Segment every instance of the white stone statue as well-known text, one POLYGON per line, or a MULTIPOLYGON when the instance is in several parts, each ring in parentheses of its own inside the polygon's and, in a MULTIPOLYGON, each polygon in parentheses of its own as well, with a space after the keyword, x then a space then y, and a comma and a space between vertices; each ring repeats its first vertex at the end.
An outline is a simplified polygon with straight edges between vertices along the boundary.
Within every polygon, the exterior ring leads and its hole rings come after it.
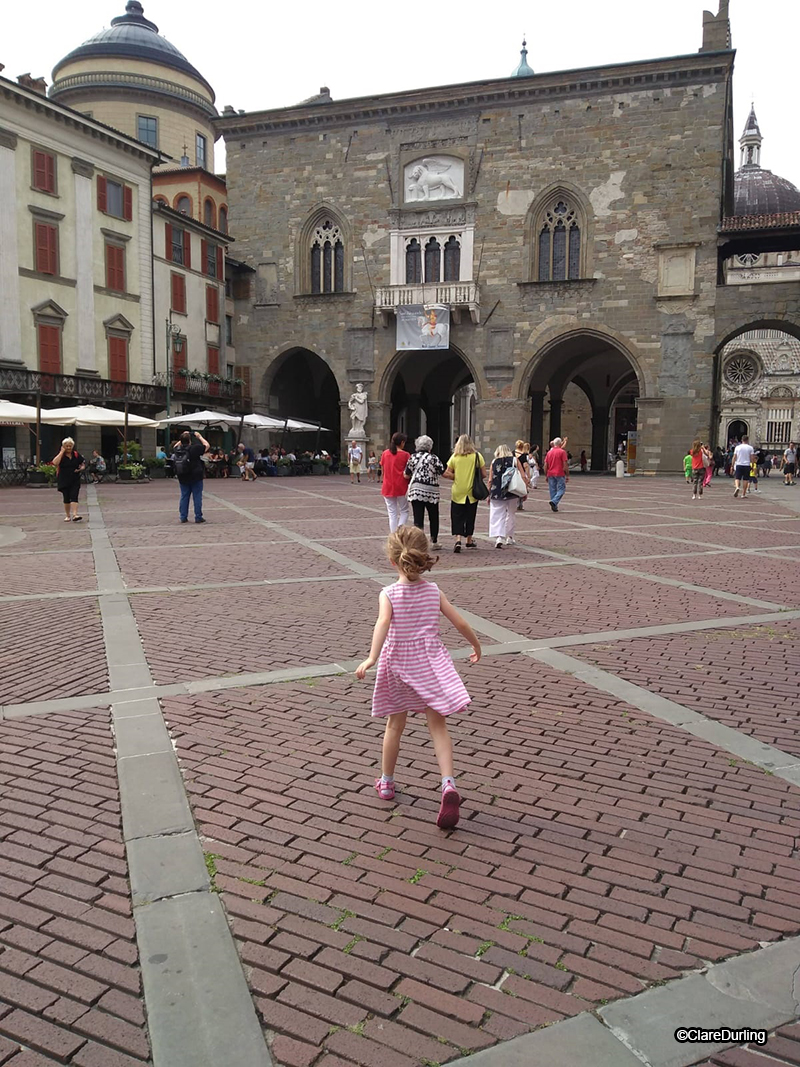
POLYGON ((440 199, 460 198, 463 192, 459 186, 459 179, 463 184, 463 161, 452 159, 425 158, 406 168, 406 201, 425 201, 440 199))
POLYGON ((351 414, 351 425, 347 436, 354 438, 365 438, 365 426, 368 415, 368 395, 362 384, 358 383, 354 392, 348 400, 348 408, 351 414))

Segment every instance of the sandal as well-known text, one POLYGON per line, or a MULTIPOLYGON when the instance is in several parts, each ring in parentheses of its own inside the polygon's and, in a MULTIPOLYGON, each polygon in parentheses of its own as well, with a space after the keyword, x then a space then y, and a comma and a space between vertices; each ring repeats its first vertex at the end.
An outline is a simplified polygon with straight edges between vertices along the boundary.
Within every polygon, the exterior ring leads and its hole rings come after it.
POLYGON ((375 780, 375 788, 380 798, 384 800, 391 800, 395 798, 395 787, 394 782, 383 782, 381 777, 375 780))
POLYGON ((441 805, 437 819, 437 826, 442 829, 451 829, 455 827, 459 820, 461 799, 456 789, 452 788, 447 788, 442 793, 441 805))

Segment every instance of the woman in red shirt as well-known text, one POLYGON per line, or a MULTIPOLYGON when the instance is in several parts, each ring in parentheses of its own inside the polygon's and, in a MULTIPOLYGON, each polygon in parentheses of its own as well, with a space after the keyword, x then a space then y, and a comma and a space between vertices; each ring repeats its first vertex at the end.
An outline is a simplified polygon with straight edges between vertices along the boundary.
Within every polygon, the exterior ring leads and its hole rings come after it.
POLYGON ((405 434, 398 432, 392 436, 390 447, 383 452, 380 461, 382 473, 382 493, 384 497, 389 517, 390 532, 393 533, 400 526, 408 524, 409 512, 407 497, 408 480, 405 475, 405 467, 411 455, 404 449, 407 439, 405 434))
POLYGON ((692 467, 692 476, 693 494, 692 499, 696 499, 703 496, 703 488, 706 471, 706 460, 704 455, 702 442, 696 438, 691 447, 689 453, 691 457, 692 467))

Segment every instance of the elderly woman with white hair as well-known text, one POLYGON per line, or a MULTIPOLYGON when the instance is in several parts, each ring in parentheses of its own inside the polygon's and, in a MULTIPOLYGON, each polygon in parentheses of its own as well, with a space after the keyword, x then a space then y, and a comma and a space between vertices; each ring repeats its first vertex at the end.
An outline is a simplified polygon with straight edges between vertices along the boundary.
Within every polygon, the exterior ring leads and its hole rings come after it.
POLYGON ((70 436, 62 440, 62 447, 58 454, 53 460, 57 473, 57 488, 61 492, 64 505, 65 515, 64 521, 82 521, 82 516, 78 515, 78 503, 81 480, 81 473, 85 468, 85 460, 76 450, 74 441, 70 436))
POLYGON ((439 514, 439 502, 440 494, 439 479, 444 471, 444 465, 438 456, 432 452, 433 442, 429 436, 423 435, 415 440, 415 452, 408 460, 405 469, 405 475, 409 480, 407 498, 411 504, 414 520, 414 525, 420 529, 424 529, 424 516, 427 509, 429 521, 430 538, 433 550, 438 550, 439 514))
POLYGON ((529 479, 519 454, 503 444, 496 448, 490 469, 489 536, 495 538, 495 544, 498 549, 515 544, 514 531, 517 509, 521 498, 510 491, 509 484, 515 467, 526 489, 530 488, 529 479))

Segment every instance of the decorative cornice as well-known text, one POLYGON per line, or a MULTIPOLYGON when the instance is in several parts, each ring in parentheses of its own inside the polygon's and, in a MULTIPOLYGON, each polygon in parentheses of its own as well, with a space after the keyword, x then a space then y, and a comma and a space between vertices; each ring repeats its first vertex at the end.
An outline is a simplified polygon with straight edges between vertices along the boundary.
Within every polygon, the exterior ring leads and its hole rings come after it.
POLYGON ((28 208, 30 213, 37 217, 50 221, 59 222, 65 218, 65 214, 56 212, 33 205, 28 204, 28 208))
POLYGON ((348 125, 370 121, 423 120, 429 115, 439 118, 445 113, 499 106, 542 103, 580 94, 619 93, 662 87, 670 88, 703 80, 723 81, 730 75, 734 53, 726 52, 691 55, 531 76, 523 79, 508 78, 432 88, 318 104, 223 116, 214 120, 214 129, 227 138, 255 136, 305 127, 348 125))
POLYGON ((126 234, 106 228, 101 227, 101 233, 106 237, 119 242, 127 242, 131 240, 131 235, 126 234))
POLYGON ((72 170, 77 175, 91 179, 94 175, 95 169, 93 164, 78 157, 73 157, 71 162, 72 170))
POLYGON ((17 134, 9 130, 0 127, 0 147, 9 148, 7 149, 15 150, 17 146, 18 140, 17 134))

